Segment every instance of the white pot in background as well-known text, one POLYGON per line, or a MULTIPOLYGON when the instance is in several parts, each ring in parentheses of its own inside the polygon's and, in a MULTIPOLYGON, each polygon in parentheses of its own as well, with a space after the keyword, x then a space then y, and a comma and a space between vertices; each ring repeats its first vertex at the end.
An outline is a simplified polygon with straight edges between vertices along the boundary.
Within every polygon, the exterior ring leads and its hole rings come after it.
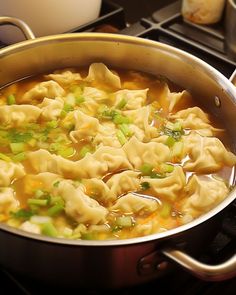
MULTIPOLYGON (((30 26, 36 37, 46 36, 47 35, 58 34, 66 32, 81 25, 93 20, 99 16, 101 5, 101 0, 0 0, 0 16, 11 16, 16 17, 26 22, 30 26)), ((19 29, 6 25, 0 27, 0 41, 1 41, 7 44, 18 42, 25 39, 19 29)))

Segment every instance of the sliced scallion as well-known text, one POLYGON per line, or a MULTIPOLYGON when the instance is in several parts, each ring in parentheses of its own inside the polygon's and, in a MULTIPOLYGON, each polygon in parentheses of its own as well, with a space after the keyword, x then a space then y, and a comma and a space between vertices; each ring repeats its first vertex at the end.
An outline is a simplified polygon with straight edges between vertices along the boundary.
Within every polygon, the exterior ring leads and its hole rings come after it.
POLYGON ((12 94, 10 94, 7 98, 7 103, 8 105, 12 105, 16 103, 16 100, 14 95, 12 94))
POLYGON ((55 227, 52 223, 45 223, 44 225, 43 223, 41 230, 42 234, 46 235, 47 236, 53 237, 57 237, 58 233, 55 227))
POLYGON ((29 205, 40 206, 47 206, 48 204, 48 199, 33 199, 31 198, 27 200, 27 204, 29 205))
POLYGON ((26 154, 24 152, 20 152, 22 153, 19 153, 13 156, 12 159, 14 162, 20 162, 25 160, 26 158, 26 154))
POLYGON ((61 204, 57 204, 53 206, 47 210, 48 215, 51 216, 55 216, 62 212, 64 210, 64 206, 61 205, 61 204))
POLYGON ((121 217, 117 217, 116 220, 116 224, 117 226, 126 227, 130 227, 134 225, 134 223, 131 217, 129 216, 119 216, 121 217))
POLYGON ((91 153, 91 148, 89 146, 85 146, 83 147, 82 147, 79 153, 79 154, 81 158, 86 157, 84 156, 88 153, 91 153))
POLYGON ((118 130, 116 134, 117 137, 121 145, 123 145, 127 142, 127 138, 125 136, 122 132, 121 130, 118 130))
POLYGON ((63 156, 61 157, 67 158, 71 156, 75 153, 75 149, 72 147, 67 147, 69 148, 59 150, 58 153, 58 155, 63 156))
POLYGON ((123 109, 127 103, 127 100, 123 98, 123 99, 120 100, 118 104, 117 104, 115 108, 119 109, 123 109))
POLYGON ((0 153, 0 159, 7 162, 11 162, 13 160, 11 158, 2 153, 0 153))
POLYGON ((13 154, 17 154, 25 151, 25 143, 21 142, 18 142, 14 143, 10 143, 10 148, 13 154))
POLYGON ((139 170, 142 172, 142 175, 149 176, 150 176, 154 167, 150 164, 146 163, 144 163, 140 168, 139 170))

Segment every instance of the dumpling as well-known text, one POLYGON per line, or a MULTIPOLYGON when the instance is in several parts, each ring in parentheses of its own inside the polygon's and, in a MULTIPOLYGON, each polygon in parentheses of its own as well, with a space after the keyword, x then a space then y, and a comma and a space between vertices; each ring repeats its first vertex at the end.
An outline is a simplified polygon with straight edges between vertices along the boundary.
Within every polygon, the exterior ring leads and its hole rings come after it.
POLYGON ((112 210, 116 210, 120 211, 124 213, 133 213, 140 214, 151 213, 158 209, 159 205, 158 201, 153 198, 145 196, 141 196, 137 194, 133 193, 129 193, 119 198, 115 204, 111 207, 109 208, 112 210))
POLYGON ((53 99, 45 98, 44 98, 42 103, 37 106, 41 108, 41 118, 45 120, 55 120, 59 117, 60 117, 64 104, 63 100, 60 98, 53 99))
POLYGON ((112 122, 105 122, 99 125, 99 129, 96 135, 93 140, 93 144, 98 145, 108 146, 113 147, 117 147, 117 148, 121 147, 121 144, 118 139, 116 133, 117 135, 117 130, 115 124, 112 122))
POLYGON ((25 171, 23 165, 19 163, 7 162, 2 160, 0 160, 0 172, 1 170, 0 177, 0 187, 5 187, 10 185, 13 180, 18 179, 24 176, 25 175, 25 171))
POLYGON ((184 137, 184 152, 189 158, 184 165, 184 171, 194 171, 200 173, 210 173, 219 171, 223 166, 233 167, 236 163, 236 156, 225 148, 222 142, 218 138, 212 137, 203 137, 197 133, 191 132, 190 135, 184 137))
POLYGON ((93 116, 97 113, 99 108, 100 108, 101 104, 107 102, 108 96, 106 92, 96 88, 92 87, 84 87, 84 89, 82 95, 83 96, 85 100, 84 102, 80 104, 79 109, 85 113, 91 116, 93 116))
POLYGON ((0 123, 9 127, 19 127, 23 124, 37 121, 41 113, 41 109, 35 106, 31 105, 25 105, 21 104, 23 105, 18 105, 0 106, 0 123))
POLYGON ((150 187, 150 189, 153 195, 167 200, 174 201, 179 197, 181 196, 181 193, 186 184, 186 179, 182 167, 178 166, 176 166, 173 172, 169 174, 164 178, 159 178, 159 179, 144 177, 142 180, 149 183, 150 187))
POLYGON ((168 161, 170 157, 170 151, 169 149, 165 144, 153 142, 143 143, 137 140, 137 138, 133 136, 123 147, 123 149, 125 152, 128 159, 132 165, 135 169, 139 169, 144 163, 147 164, 151 164, 155 166, 159 163, 168 161))
POLYGON ((187 92, 187 91, 183 90, 185 91, 179 92, 171 92, 169 91, 167 98, 169 102, 169 112, 171 112, 174 108, 181 100, 183 97, 187 92))
POLYGON ((88 137, 95 136, 97 133, 100 125, 98 119, 92 117, 85 114, 79 110, 70 113, 65 120, 75 124, 75 126, 74 131, 70 131, 70 138, 71 138, 73 142, 77 142, 82 139, 87 139, 88 137))
POLYGON ((35 100, 42 100, 46 97, 49 98, 53 98, 60 97, 64 96, 65 92, 63 88, 56 82, 52 80, 49 81, 43 82, 42 82, 38 84, 28 91, 23 95, 22 100, 24 102, 31 102, 35 100))
POLYGON ((11 188, 0 188, 0 213, 3 214, 8 214, 12 211, 14 211, 18 208, 19 204, 19 202, 15 199, 14 194, 15 194, 13 189, 11 188))
POLYGON ((94 63, 90 65, 89 70, 88 76, 83 80, 86 81, 91 82, 95 81, 102 84, 106 84, 112 87, 117 88, 121 88, 121 84, 119 76, 115 74, 111 71, 102 63, 94 63))
POLYGON ((65 180, 60 182, 58 186, 55 190, 65 201, 65 212, 70 216, 76 221, 80 223, 100 224, 105 222, 108 211, 105 207, 101 206, 96 200, 91 198, 84 193, 81 187, 76 188, 69 182, 65 180))
POLYGON ((132 191, 136 191, 140 190, 140 173, 135 171, 129 170, 120 173, 114 174, 106 183, 106 185, 110 188, 111 194, 115 195, 117 197, 125 193, 131 192, 132 191))
POLYGON ((70 85, 83 79, 79 73, 74 73, 69 70, 67 70, 60 73, 57 71, 56 71, 52 74, 47 75, 45 76, 47 79, 56 81, 59 84, 63 86, 70 85))
POLYGON ((34 152, 28 152, 27 157, 29 164, 35 173, 45 172, 49 172, 61 175, 62 176, 75 179, 82 178, 92 178, 104 176, 106 173, 116 171, 122 169, 131 169, 131 165, 127 159, 125 154, 123 150, 115 148, 102 146, 97 149, 94 154, 87 153, 85 157, 78 161, 71 161, 57 155, 51 154, 48 151, 41 149, 34 152))
POLYGON ((218 131, 223 131, 220 129, 218 129, 211 126, 207 114, 204 112, 198 107, 194 107, 192 108, 188 108, 180 111, 175 114, 171 115, 171 119, 176 119, 180 121, 183 128, 187 128, 189 129, 196 130, 200 135, 205 136, 213 136, 214 133, 218 131))
POLYGON ((42 183, 43 188, 55 196, 61 196, 65 202, 65 212, 71 217, 79 223, 87 223, 96 224, 105 222, 105 218, 108 212, 108 210, 99 204, 95 199, 89 196, 95 197, 95 192, 100 201, 106 198, 105 194, 110 190, 104 187, 107 185, 102 186, 102 180, 96 179, 92 179, 84 180, 81 182, 76 183, 71 180, 67 180, 62 178, 56 174, 45 172, 47 173, 41 173, 37 175, 30 175, 31 178, 38 181, 42 183), (56 186, 53 184, 58 183, 56 186))
POLYGON ((213 178, 211 179, 203 178, 193 175, 189 181, 185 189, 188 198, 183 200, 182 212, 193 217, 193 218, 205 212, 207 212, 214 207, 224 199, 228 194, 229 190, 224 182, 213 178))
POLYGON ((148 89, 134 90, 122 89, 124 90, 120 90, 111 95, 112 100, 114 100, 114 106, 116 106, 123 101, 124 101, 124 107, 121 109, 126 110, 135 110, 140 108, 143 107, 146 102, 148 89))
POLYGON ((92 179, 84 179, 80 182, 83 186, 84 184, 86 196, 87 195, 95 199, 99 202, 101 202, 107 204, 111 203, 116 197, 114 193, 115 192, 112 192, 108 186, 103 180, 95 178, 90 178, 92 179))
POLYGON ((140 109, 135 110, 130 110, 121 112, 127 117, 131 119, 132 123, 144 131, 144 140, 147 141, 157 136, 158 134, 158 132, 156 128, 151 125, 151 109, 150 105, 139 108, 140 109))

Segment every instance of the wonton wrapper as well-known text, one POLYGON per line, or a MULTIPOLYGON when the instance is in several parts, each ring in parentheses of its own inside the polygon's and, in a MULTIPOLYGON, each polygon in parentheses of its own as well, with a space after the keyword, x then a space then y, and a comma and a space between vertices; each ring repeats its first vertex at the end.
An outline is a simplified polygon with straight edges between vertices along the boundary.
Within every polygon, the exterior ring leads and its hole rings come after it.
POLYGON ((224 131, 221 129, 217 129, 210 125, 210 122, 208 118, 208 115, 202 111, 199 107, 194 107, 192 108, 188 108, 180 111, 173 115, 171 115, 171 119, 177 119, 181 122, 181 126, 184 128, 195 130, 201 135, 204 136, 213 136, 213 134, 219 131, 224 131))
POLYGON ((109 209, 114 210, 118 210, 124 213, 135 213, 137 214, 142 212, 149 213, 154 212, 159 206, 159 205, 158 201, 153 198, 146 197, 142 197, 133 193, 129 193, 119 198, 115 204, 109 209))
POLYGON ((216 179, 202 179, 195 175, 193 175, 187 185, 185 189, 188 196, 188 198, 184 200, 182 208, 183 213, 187 214, 195 218, 201 214, 207 212, 213 208, 225 198, 229 192, 229 190, 224 182, 216 179))
POLYGON ((129 161, 135 169, 139 169, 143 164, 151 164, 155 166, 159 163, 166 162, 168 161, 170 156, 170 151, 169 149, 165 144, 153 142, 143 143, 139 141, 134 136, 123 146, 123 150, 124 150, 129 161))
POLYGON ((112 194, 118 197, 123 194, 128 192, 140 190, 140 172, 136 172, 131 170, 127 170, 120 173, 114 174, 106 183, 106 184, 110 189, 112 194))
POLYGON ((45 76, 47 79, 56 81, 59 84, 63 86, 71 85, 72 84, 81 80, 83 79, 79 73, 74 73, 69 70, 65 70, 67 71, 61 71, 63 72, 56 71, 52 74, 47 75, 45 76))
POLYGON ((144 106, 146 102, 147 98, 147 96, 148 88, 146 89, 137 90, 133 90, 123 89, 118 91, 111 95, 111 96, 114 101, 113 105, 116 106, 123 100, 127 101, 126 102, 126 103, 122 109, 123 110, 135 110, 140 108, 144 106))
POLYGON ((58 174, 65 177, 70 177, 74 179, 83 178, 99 178, 110 172, 116 171, 120 169, 131 169, 131 164, 129 163, 123 150, 118 148, 106 147, 100 146, 93 154, 87 153, 83 159, 74 162, 63 158, 63 157, 52 154, 45 150, 41 149, 37 150, 38 151, 28 153, 28 161, 35 173, 45 172, 49 172, 58 174))
POLYGON ((184 165, 184 171, 192 171, 200 173, 211 173, 219 171, 224 166, 233 167, 236 163, 236 156, 232 153, 226 150, 223 144, 218 138, 212 137, 203 137, 197 133, 191 132, 190 135, 184 137, 184 154, 188 155, 189 159, 184 165))
POLYGON ((45 97, 54 99, 52 98, 60 97, 64 96, 65 92, 63 88, 56 82, 51 80, 51 81, 42 82, 36 85, 31 89, 24 94, 22 98, 22 101, 25 102, 29 102, 29 103, 36 100, 43 100, 45 97))
POLYGON ((25 105, 21 104, 23 105, 18 105, 0 106, 0 123, 9 127, 20 127, 24 124, 37 121, 41 113, 41 109, 35 106, 29 105, 25 105))
POLYGON ((18 208, 19 204, 19 202, 15 199, 14 194, 15 196, 14 190, 11 188, 0 188, 0 213, 7 214, 8 214, 12 211, 14 211, 18 208))
POLYGON ((84 81, 91 82, 96 81, 97 83, 106 84, 112 87, 119 88, 121 88, 121 84, 120 79, 118 75, 116 75, 111 71, 102 63, 94 63, 90 65, 89 70, 88 76, 84 79, 84 81))
POLYGON ((178 166, 176 166, 173 172, 169 174, 164 178, 162 178, 158 179, 146 177, 142 180, 148 182, 153 195, 159 197, 163 199, 174 201, 176 198, 181 197, 181 192, 183 189, 186 183, 186 179, 182 167, 178 166))
POLYGON ((13 180, 18 179, 24 176, 25 175, 25 171, 23 165, 19 163, 7 162, 2 160, 0 160, 0 172, 1 170, 0 177, 0 187, 6 187, 10 185, 13 180))

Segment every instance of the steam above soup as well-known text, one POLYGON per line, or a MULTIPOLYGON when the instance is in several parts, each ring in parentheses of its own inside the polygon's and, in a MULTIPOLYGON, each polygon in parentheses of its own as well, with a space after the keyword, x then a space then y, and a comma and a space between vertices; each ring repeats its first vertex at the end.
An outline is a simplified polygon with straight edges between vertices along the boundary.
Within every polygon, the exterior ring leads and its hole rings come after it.
POLYGON ((226 197, 230 190, 233 167, 236 162, 236 156, 225 147, 221 140, 226 139, 225 130, 197 105, 187 91, 177 92, 169 82, 147 74, 134 71, 110 70, 102 63, 94 63, 86 70, 67 69, 50 74, 17 82, 3 89, 0 96, 0 221, 29 232, 55 237, 74 239, 124 239, 153 234, 177 227, 194 219, 213 208, 226 197))

